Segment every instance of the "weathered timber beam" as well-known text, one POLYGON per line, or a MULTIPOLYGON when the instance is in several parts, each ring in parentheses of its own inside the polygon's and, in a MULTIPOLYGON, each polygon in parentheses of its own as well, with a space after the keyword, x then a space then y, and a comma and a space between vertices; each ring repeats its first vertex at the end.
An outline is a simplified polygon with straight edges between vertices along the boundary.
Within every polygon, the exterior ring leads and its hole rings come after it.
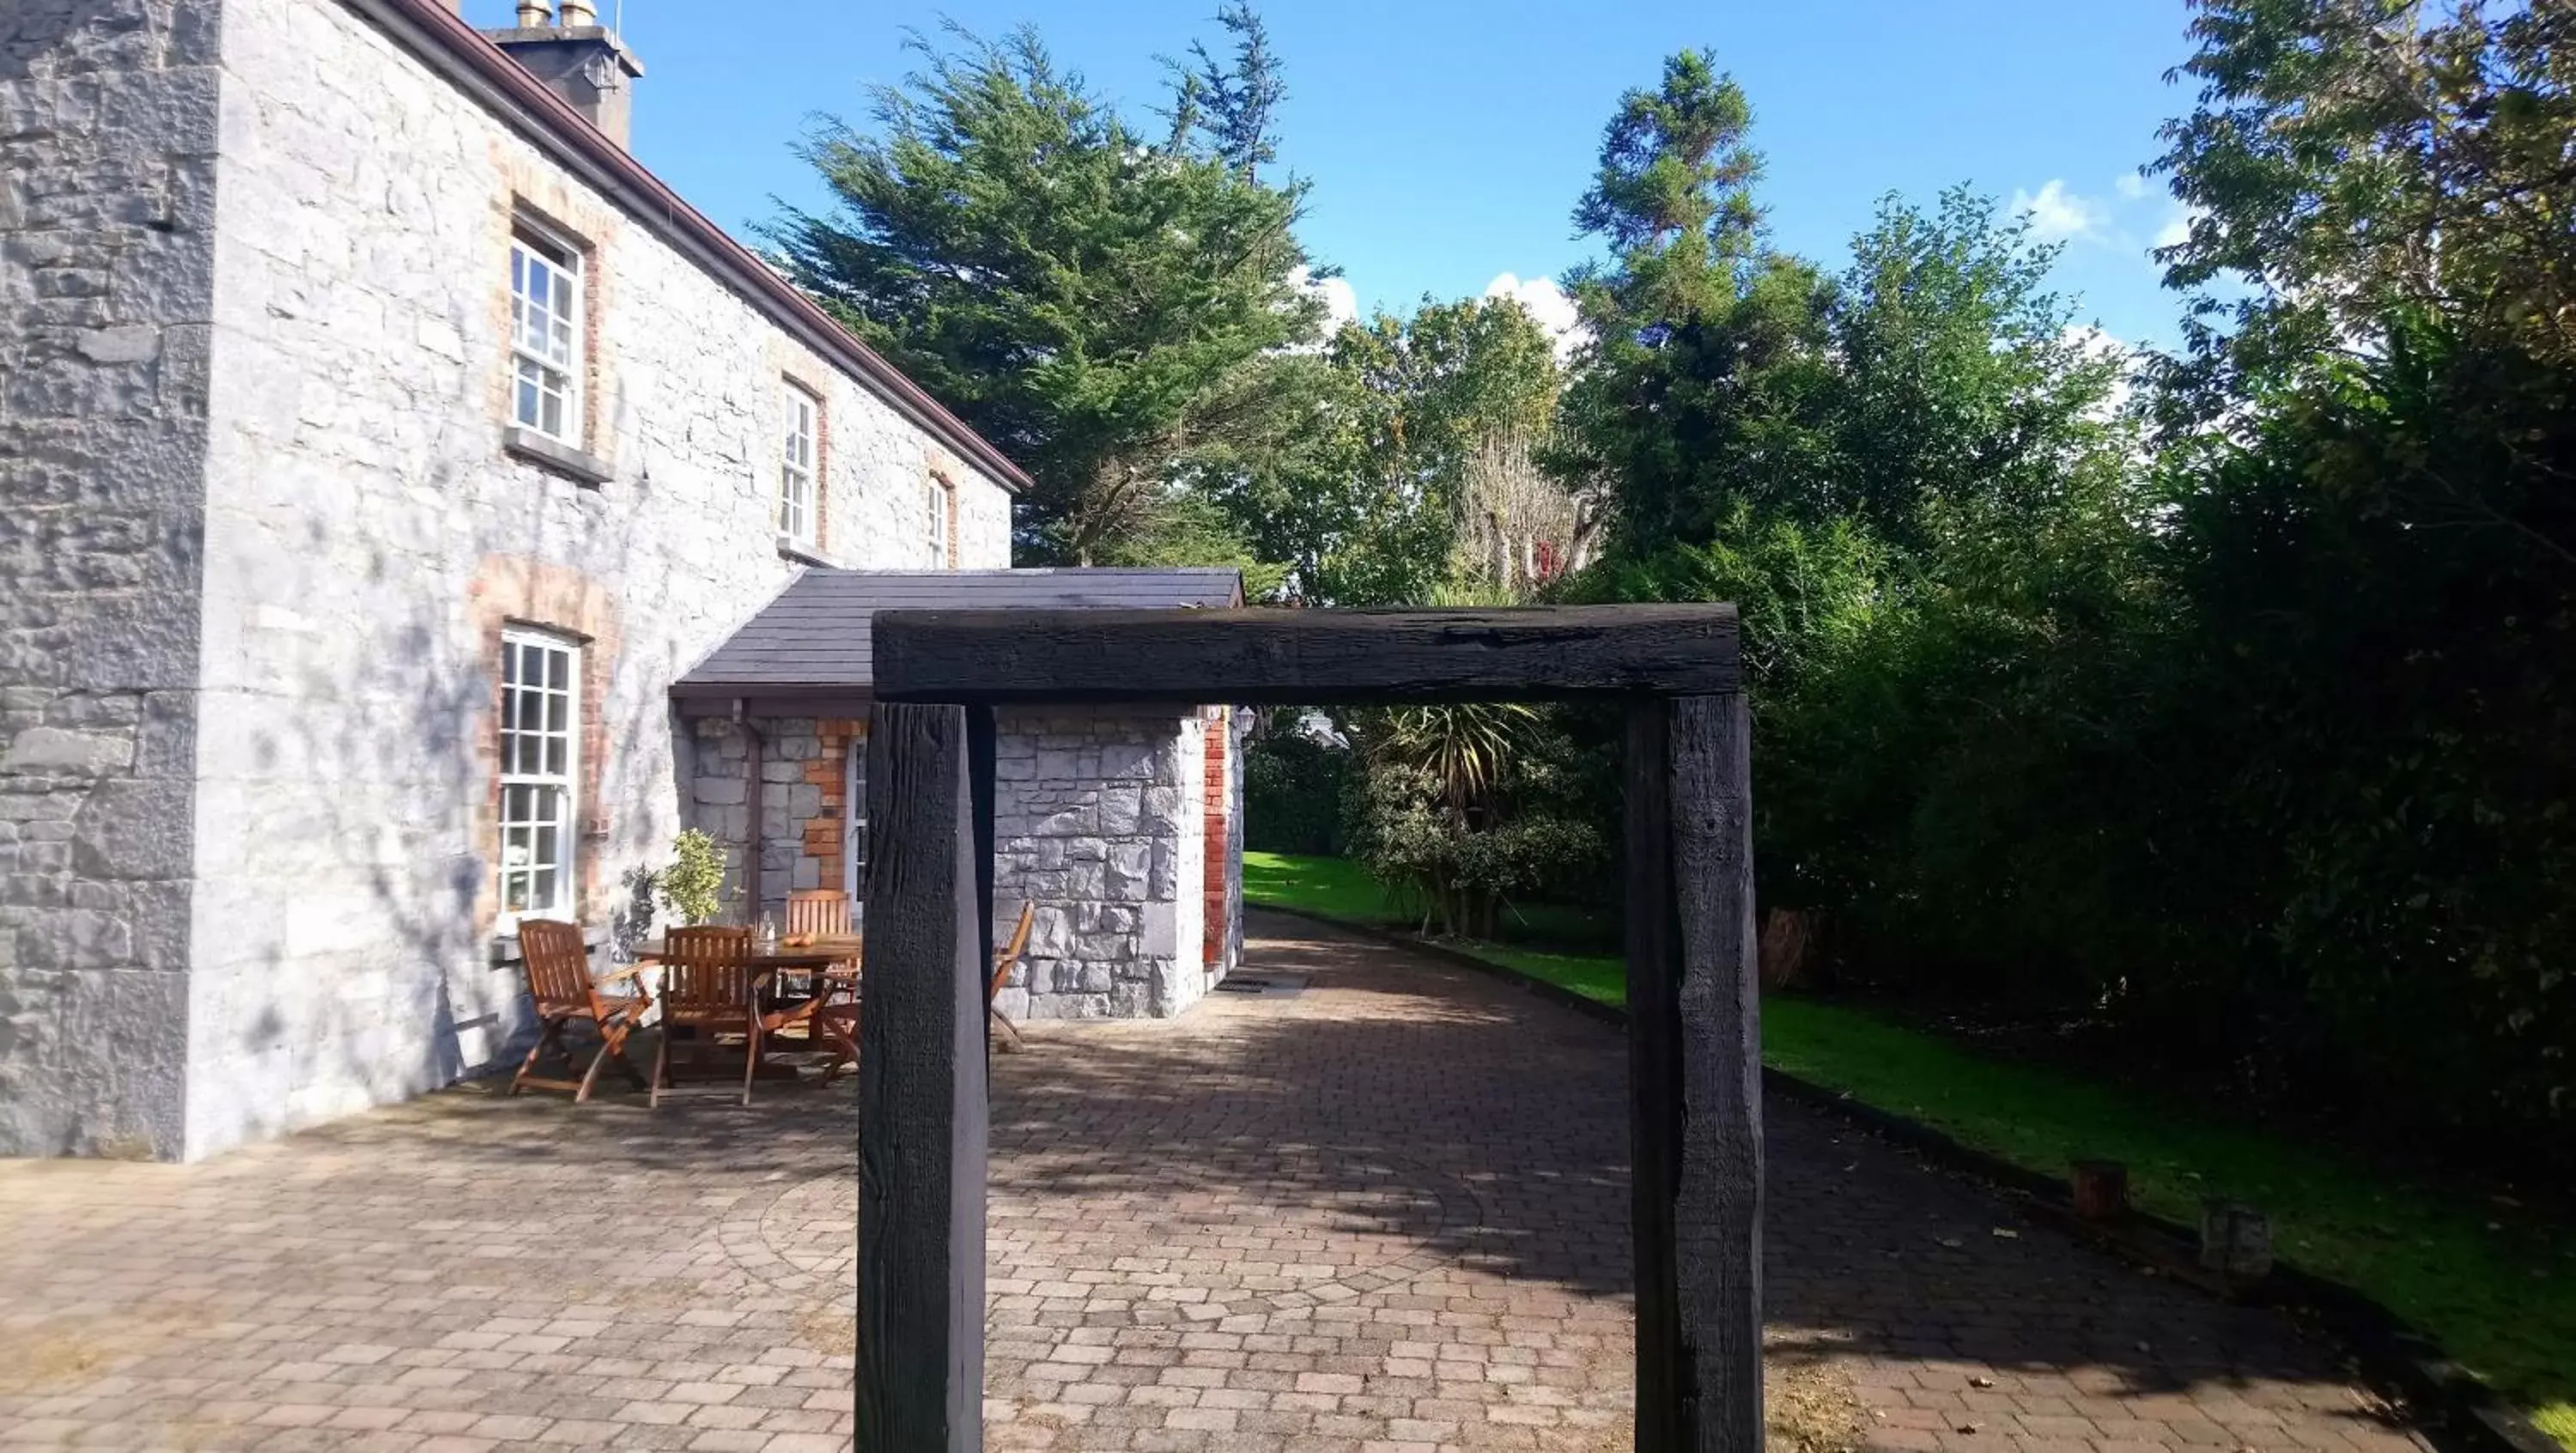
POLYGON ((977 703, 1215 701, 1246 705, 1452 700, 1724 695, 1738 689, 1737 618, 1732 605, 1652 605, 1438 611, 1246 610, 1069 610, 887 611, 873 617, 873 686, 878 699, 977 703))
POLYGON ((973 768, 979 753, 990 764, 990 733, 971 733, 969 709, 951 705, 882 704, 872 711, 867 784, 871 862, 863 950, 865 1012, 861 1014, 856 1445, 876 1453, 979 1453, 982 1443, 987 1075, 984 1002, 989 878, 973 768))
POLYGON ((1629 710, 1626 750, 1627 944, 1637 1328, 1637 1450, 1641 1453, 1760 1453, 1764 1436, 1761 1364, 1761 1223, 1763 1190, 1757 981, 1749 808, 1749 725, 1743 698, 1733 695, 1639 702, 1629 710))

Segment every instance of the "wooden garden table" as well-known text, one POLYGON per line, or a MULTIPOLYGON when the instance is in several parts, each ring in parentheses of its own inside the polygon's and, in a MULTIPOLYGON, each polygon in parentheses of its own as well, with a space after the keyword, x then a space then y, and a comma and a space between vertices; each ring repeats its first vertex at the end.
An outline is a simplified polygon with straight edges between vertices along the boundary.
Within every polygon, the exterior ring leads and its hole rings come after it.
MULTIPOLYGON (((816 998, 825 998, 833 988, 847 986, 850 1000, 840 1005, 819 1004, 811 1021, 811 1033, 852 1065, 858 1059, 856 1002, 860 980, 861 935, 817 935, 811 943, 792 947, 782 943, 764 949, 755 942, 750 955, 753 970, 749 978, 750 1010, 757 1014, 761 992, 783 975, 798 975, 811 979, 816 998)), ((664 940, 654 938, 639 945, 636 956, 639 964, 659 963, 665 955, 664 940)))

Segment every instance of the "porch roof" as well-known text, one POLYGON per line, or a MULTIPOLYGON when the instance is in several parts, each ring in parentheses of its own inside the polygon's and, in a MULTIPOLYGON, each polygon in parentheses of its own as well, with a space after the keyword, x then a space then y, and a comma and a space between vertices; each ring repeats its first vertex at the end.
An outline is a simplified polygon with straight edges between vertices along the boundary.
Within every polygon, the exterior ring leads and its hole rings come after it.
POLYGON ((806 570, 669 689, 684 714, 729 714, 738 702, 749 715, 843 715, 863 709, 872 692, 870 619, 880 609, 1220 609, 1242 606, 1244 599, 1240 572, 1225 568, 1157 567, 918 571, 806 570))

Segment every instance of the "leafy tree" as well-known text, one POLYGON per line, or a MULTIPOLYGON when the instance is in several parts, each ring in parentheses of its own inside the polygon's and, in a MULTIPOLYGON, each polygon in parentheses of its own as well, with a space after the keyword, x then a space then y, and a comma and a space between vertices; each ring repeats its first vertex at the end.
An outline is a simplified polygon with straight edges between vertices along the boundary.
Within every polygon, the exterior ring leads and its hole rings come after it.
MULTIPOLYGON (((1568 442, 1555 461, 1577 477, 1606 477, 1619 503, 1622 550, 1634 560, 1668 547, 1702 548, 1731 527, 1786 519, 1817 527, 1852 518, 1908 556, 1929 549, 1937 513, 1983 499, 2046 508, 2071 470, 2118 474, 2130 468, 2134 440, 2117 407, 2126 362, 2114 351, 2088 348, 2067 304, 2044 288, 2055 250, 2031 242, 2026 223, 2002 221, 1992 200, 1956 188, 1930 212, 1888 197, 1839 278, 1799 259, 1769 254, 1750 268, 1729 268, 1732 292, 1708 292, 1685 319, 1646 324, 1653 345, 1602 347, 1572 392, 1568 442)), ((1603 297, 1620 295, 1616 275, 1601 279, 1603 297)))
POLYGON ((2576 233, 2567 226, 2566 198, 2575 187, 2576 11, 2561 3, 2495 6, 2472 0, 2204 0, 2191 28, 2201 48, 2179 71, 2202 82, 2198 108, 2164 128, 2169 150, 2156 165, 2195 214, 2187 239, 2163 252, 2172 286, 2205 290, 2195 305, 2194 351, 2203 366, 2179 380, 2204 414, 2224 407, 2229 387, 2256 387, 2321 350, 2367 352, 2381 345, 2400 310, 2416 310, 2508 337, 2542 357, 2576 356, 2576 233))
POLYGON ((1832 382, 1814 413, 1830 459, 1821 487, 1766 502, 1816 519, 1852 514, 1901 550, 1935 549, 1939 522, 1965 507, 1988 504, 2015 515, 2059 512, 2082 502, 2080 476, 2102 485, 2130 474, 2136 457, 2134 435, 2118 409, 2127 360, 2122 350, 2089 345, 2068 303, 2045 287, 2058 250, 2031 242, 2027 220, 2004 220, 1992 199, 1954 187, 1928 212, 1891 196, 1882 200, 1873 227, 1852 240, 1852 258, 1827 306, 1832 382))
POLYGON ((1779 463, 1802 455, 1795 360, 1820 356, 1824 283, 1805 265, 1761 252, 1753 190, 1762 162, 1746 143, 1752 111, 1740 87, 1697 50, 1667 59, 1659 89, 1628 91, 1604 134, 1598 175, 1573 214, 1578 231, 1601 237, 1613 251, 1610 262, 1574 268, 1568 279, 1592 341, 1565 400, 1565 428, 1547 460, 1574 488, 1615 494, 1621 539, 1632 554, 1668 540, 1705 541, 1717 506, 1699 487, 1711 458, 1758 450, 1779 463))
MULTIPOLYGON (((2567 730, 2576 717, 2576 495, 2566 487, 2576 464, 2576 237, 2566 226, 2576 194, 2576 18, 2564 5, 2438 7, 2373 0, 2209 0, 2194 26, 2199 106, 2169 127, 2163 169, 2198 215, 2187 240, 2166 254, 2171 283, 2198 290, 2190 357, 2171 369, 2162 565, 2190 614, 2165 643, 2196 666, 2188 712, 2166 703, 2172 736, 2219 769, 2202 791, 2209 817, 2241 833, 2199 942, 2236 949, 2223 997, 2246 1027, 2230 1039, 2268 1072, 2422 1132, 2561 1126, 2576 1109, 2576 934, 2561 887, 2576 860, 2567 730)), ((2217 992, 2202 976, 2171 969, 2143 980, 2157 1007, 2217 992)))
POLYGON ((1290 593, 1313 605, 1395 605, 1426 601, 1450 579, 1466 494, 1492 455, 1546 437, 1561 380, 1548 335, 1516 301, 1423 302, 1410 319, 1386 315, 1345 325, 1323 352, 1273 355, 1240 376, 1261 427, 1193 459, 1193 487, 1220 504, 1255 553, 1290 567, 1290 593))
POLYGON ((1437 303, 1426 299, 1408 320, 1385 314, 1343 328, 1329 354, 1359 412, 1359 469, 1368 500, 1340 550, 1318 569, 1319 595, 1342 604, 1417 603, 1431 599, 1456 573, 1462 511, 1480 459, 1548 437, 1562 383, 1551 338, 1518 302, 1504 298, 1437 303))
POLYGON ((1579 881, 1607 857, 1604 836, 1572 794, 1571 747, 1547 713, 1524 704, 1474 703, 1462 705, 1390 708, 1357 714, 1350 725, 1365 768, 1352 789, 1346 832, 1353 851, 1377 877, 1417 903, 1427 929, 1492 938, 1507 904, 1579 881))
POLYGON ((1193 452, 1185 466, 1189 489, 1221 510, 1227 525, 1253 554, 1281 571, 1268 592, 1310 602, 1329 602, 1337 563, 1365 530, 1380 499, 1365 466, 1364 420, 1372 408, 1355 378, 1323 353, 1299 351, 1270 355, 1237 374, 1228 393, 1245 425, 1221 442, 1193 452))
POLYGON ((1298 282, 1311 263, 1293 235, 1305 188, 1259 183, 1253 151, 1226 151, 1267 137, 1277 71, 1250 10, 1233 7, 1226 24, 1244 39, 1244 65, 1221 90, 1184 88, 1174 108, 1224 127, 1211 151, 1189 125, 1155 145, 1056 65, 1030 30, 993 43, 952 28, 945 49, 915 35, 922 71, 875 93, 875 131, 829 121, 805 148, 838 202, 827 215, 791 211, 767 230, 789 275, 843 322, 1025 465, 1038 486, 1020 504, 1019 539, 1029 558, 1076 562, 1149 557, 1181 541, 1195 557, 1239 558, 1244 547, 1209 537, 1223 517, 1194 504, 1179 480, 1194 453, 1227 449, 1263 426, 1242 377, 1273 354, 1316 338, 1323 304, 1298 282))

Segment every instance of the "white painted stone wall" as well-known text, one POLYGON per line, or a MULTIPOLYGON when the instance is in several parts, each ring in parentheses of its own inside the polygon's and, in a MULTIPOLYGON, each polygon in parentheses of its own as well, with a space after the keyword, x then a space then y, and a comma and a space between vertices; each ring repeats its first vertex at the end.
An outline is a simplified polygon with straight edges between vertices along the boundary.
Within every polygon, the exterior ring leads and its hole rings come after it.
POLYGON ((1170 1017, 1188 1008, 1208 987, 1202 959, 1205 828, 1202 794, 1204 724, 1196 718, 1113 710, 1005 709, 998 719, 995 828, 997 933, 1014 918, 1023 899, 1039 905, 1030 945, 997 1001, 1006 1014, 1032 1018, 1170 1017))
MULTIPOLYGON (((926 565, 925 438, 848 378, 817 370, 763 317, 336 2, 304 0, 7 0, 0 32, 0 363, 8 373, 0 447, 13 500, 0 539, 11 585, 42 567, 62 582, 38 604, 14 587, 0 606, 0 688, 8 689, 0 860, 0 1152, 111 1149, 138 1135, 154 1153, 195 1156, 421 1090, 495 1062, 524 1031, 520 973, 491 961, 491 844, 476 829, 494 699, 490 631, 472 590, 499 564, 587 581, 607 623, 605 822, 586 919, 615 914, 627 870, 667 860, 686 745, 674 739, 666 686, 774 594, 796 566, 773 547, 774 445, 783 365, 824 390, 830 439, 827 553, 853 566, 926 565), (503 452, 508 207, 521 187, 596 229, 600 423, 589 446, 615 473, 594 489, 503 452), (22 479, 81 518, 34 521, 16 507, 22 479), (31 250, 56 254, 31 287, 17 263, 31 250), (80 32, 47 44, 42 16, 80 32)), ((996 484, 959 469, 961 565, 1006 566, 1008 499, 996 484)))
POLYGON ((191 806, 209 315, 215 228, 216 36, 208 0, 0 0, 0 1152, 175 1155, 183 1140, 191 806))

